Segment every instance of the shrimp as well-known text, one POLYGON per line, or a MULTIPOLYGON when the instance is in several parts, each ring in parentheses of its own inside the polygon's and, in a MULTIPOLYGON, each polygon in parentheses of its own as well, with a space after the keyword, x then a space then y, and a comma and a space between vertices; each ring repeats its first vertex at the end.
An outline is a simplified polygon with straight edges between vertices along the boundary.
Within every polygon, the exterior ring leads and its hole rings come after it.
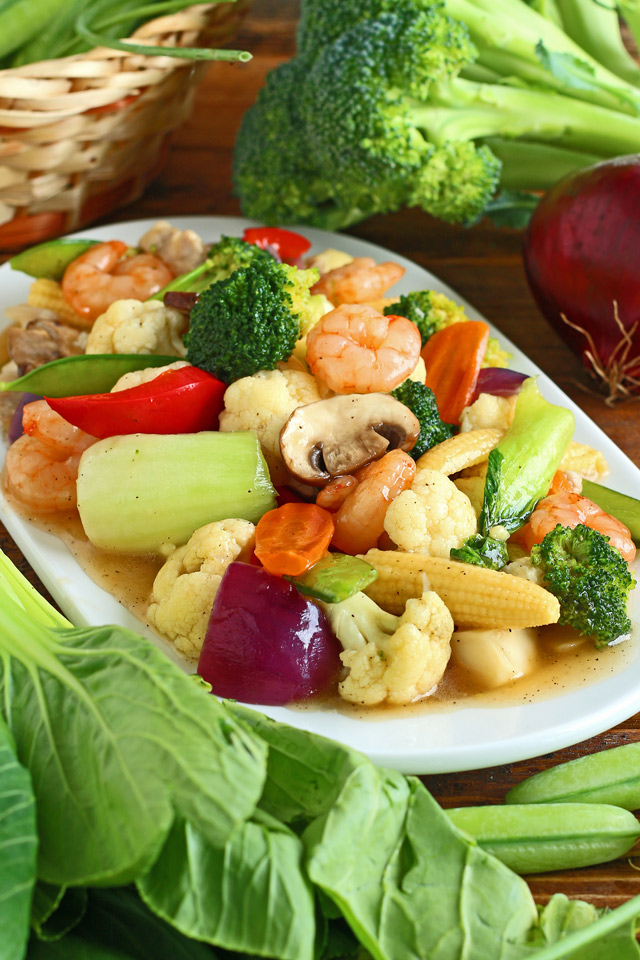
POLYGON ((51 409, 45 400, 41 400, 25 405, 22 424, 27 432, 9 447, 5 460, 5 479, 7 490, 28 507, 38 512, 70 512, 76 507, 76 483, 81 455, 88 446, 95 442, 96 438, 71 425, 51 409))
POLYGON ((371 257, 359 257, 324 274, 311 289, 312 294, 323 293, 334 305, 366 303, 380 299, 392 285, 396 283, 405 273, 405 268, 396 263, 390 261, 377 264, 371 257))
POLYGON ((167 265, 155 255, 146 253, 124 256, 130 248, 123 241, 108 241, 91 247, 72 262, 66 269, 61 284, 65 299, 77 313, 92 321, 105 312, 110 305, 117 300, 132 299, 144 301, 168 284, 174 277, 167 265))
POLYGON ((334 517, 335 531, 332 543, 337 549, 350 554, 364 553, 376 545, 384 530, 384 521, 387 509, 392 500, 412 485, 416 469, 415 463, 407 453, 397 449, 386 454, 380 459, 358 470, 354 475, 359 484, 343 501, 334 517))
POLYGON ((636 550, 628 528, 620 521, 605 512, 591 500, 571 491, 565 491, 548 496, 539 502, 523 532, 523 537, 526 547, 530 550, 534 543, 540 543, 546 534, 560 524, 565 527, 573 528, 582 523, 609 538, 610 544, 618 550, 628 563, 635 558, 636 550))
POLYGON ((363 393, 388 392, 396 387, 412 373, 420 359, 421 341, 420 333, 415 325, 403 317, 385 316, 368 305, 343 305, 324 315, 308 333, 306 360, 313 374, 336 393, 363 393))

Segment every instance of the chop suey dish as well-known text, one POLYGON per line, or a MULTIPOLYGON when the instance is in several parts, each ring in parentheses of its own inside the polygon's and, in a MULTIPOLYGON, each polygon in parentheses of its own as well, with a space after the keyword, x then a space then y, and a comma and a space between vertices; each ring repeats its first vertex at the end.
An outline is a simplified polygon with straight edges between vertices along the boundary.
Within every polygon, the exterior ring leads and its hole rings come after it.
POLYGON ((435 692, 452 663, 479 689, 498 687, 533 670, 546 645, 542 625, 567 624, 586 647, 611 645, 631 632, 627 608, 640 523, 640 503, 600 484, 609 470, 601 452, 575 441, 573 413, 546 400, 534 379, 510 369, 508 356, 483 322, 469 320, 460 305, 429 289, 394 297, 392 288, 405 272, 402 266, 328 249, 310 257, 308 240, 290 231, 262 227, 212 243, 160 221, 132 248, 120 241, 62 240, 25 251, 11 265, 34 277, 26 303, 10 309, 2 387, 14 399, 3 485, 16 507, 35 519, 78 512, 86 537, 98 550, 153 556, 157 571, 144 614, 148 624, 197 667, 216 693, 247 702, 277 704, 333 693, 357 706, 406 705, 435 692))

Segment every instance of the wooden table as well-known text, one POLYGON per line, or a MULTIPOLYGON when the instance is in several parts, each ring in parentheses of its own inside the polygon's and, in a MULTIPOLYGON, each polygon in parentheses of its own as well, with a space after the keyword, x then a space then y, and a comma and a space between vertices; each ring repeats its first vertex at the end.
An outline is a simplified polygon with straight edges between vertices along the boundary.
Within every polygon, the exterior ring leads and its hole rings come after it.
MULTIPOLYGON (((630 402, 611 408, 589 392, 589 383, 581 365, 539 315, 526 284, 521 261, 521 235, 482 224, 470 230, 449 226, 417 211, 404 211, 383 217, 375 217, 351 229, 350 233, 388 248, 433 271, 477 307, 555 381, 639 466, 640 462, 640 405, 630 402)), ((193 117, 176 135, 164 171, 139 201, 116 214, 112 220, 179 215, 239 215, 241 208, 231 192, 231 159, 235 134, 244 110, 252 103, 267 71, 293 54, 298 0, 254 0, 253 9, 235 46, 252 51, 254 58, 249 64, 213 64, 200 88, 193 117)), ((608 732, 576 746, 532 760, 486 770, 424 778, 429 788, 445 807, 501 801, 506 791, 525 776, 584 753, 640 739, 640 714, 608 732)), ((543 904, 556 891, 613 908, 640 891, 640 876, 626 860, 599 867, 529 878, 534 897, 543 904)), ((0 526, 0 547, 43 589, 4 530, 0 526)))

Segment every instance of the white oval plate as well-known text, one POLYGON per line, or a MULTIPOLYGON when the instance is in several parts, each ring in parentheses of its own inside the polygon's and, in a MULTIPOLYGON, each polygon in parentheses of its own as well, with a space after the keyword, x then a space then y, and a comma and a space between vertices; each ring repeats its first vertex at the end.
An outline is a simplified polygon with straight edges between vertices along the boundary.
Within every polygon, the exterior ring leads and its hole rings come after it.
MULTIPOLYGON (((640 706, 640 668, 637 637, 626 670, 583 688, 539 701, 515 706, 462 706, 457 709, 391 717, 378 720, 363 720, 331 710, 260 707, 268 716, 335 739, 367 754, 375 762, 407 773, 424 774, 467 770, 522 760, 576 743, 601 732, 633 715, 640 706)), ((85 574, 61 541, 18 516, 0 493, 0 517, 33 568, 67 616, 77 625, 120 624, 148 637, 174 660, 183 665, 175 652, 85 574)), ((572 409, 576 418, 576 439, 602 450, 612 470, 606 484, 632 496, 640 492, 640 471, 627 456, 537 367, 493 327, 492 331, 513 354, 512 368, 537 376, 546 399, 572 409)), ((406 273, 393 291, 402 292, 430 287, 464 303, 457 294, 425 269, 383 248, 358 239, 317 230, 301 228, 313 244, 312 253, 334 246, 356 256, 372 256, 378 261, 391 258, 405 267, 406 273)), ((244 227, 261 225, 241 218, 187 217, 171 219, 177 227, 195 229, 209 243, 224 235, 241 235, 244 227)), ((154 221, 141 219, 82 231, 79 236, 103 239, 121 239, 134 245, 154 221)), ((31 280, 6 264, 0 267, 0 308, 24 302, 31 280)), ((632 614, 634 621, 640 620, 640 596, 636 596, 632 614)), ((466 302, 469 317, 485 319, 466 302)))

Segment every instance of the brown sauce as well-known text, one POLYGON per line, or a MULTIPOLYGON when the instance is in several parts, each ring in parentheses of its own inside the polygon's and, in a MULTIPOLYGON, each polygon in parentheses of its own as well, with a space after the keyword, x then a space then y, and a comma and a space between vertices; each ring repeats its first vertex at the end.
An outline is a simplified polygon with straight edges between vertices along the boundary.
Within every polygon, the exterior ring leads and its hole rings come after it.
MULTIPOLYGON (((589 638, 581 637, 569 628, 555 625, 537 628, 539 656, 535 669, 521 678, 492 690, 480 689, 465 670, 452 660, 443 679, 433 694, 407 706, 363 708, 345 702, 337 694, 314 698, 291 705, 293 709, 305 710, 330 709, 361 719, 381 720, 394 716, 413 716, 429 712, 444 712, 464 707, 499 707, 533 702, 556 697, 623 671, 633 661, 638 638, 638 625, 634 624, 632 636, 599 651, 589 638)), ((31 513, 11 497, 13 507, 26 519, 62 539, 81 567, 100 586, 112 594, 144 624, 154 579, 165 559, 159 555, 139 555, 109 552, 97 549, 88 542, 78 515, 39 515, 31 513)))

